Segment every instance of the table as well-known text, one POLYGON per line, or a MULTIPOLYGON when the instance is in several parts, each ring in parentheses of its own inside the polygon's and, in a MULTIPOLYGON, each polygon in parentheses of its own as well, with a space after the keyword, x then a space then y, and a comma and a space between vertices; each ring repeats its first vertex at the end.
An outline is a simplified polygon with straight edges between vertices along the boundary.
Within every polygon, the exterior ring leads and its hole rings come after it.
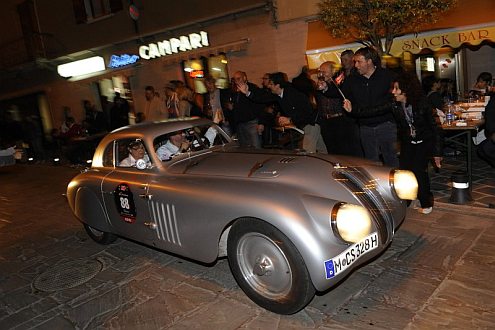
POLYGON ((454 121, 451 126, 444 123, 442 125, 442 129, 445 131, 457 131, 454 135, 444 138, 445 142, 449 142, 467 149, 466 162, 467 171, 469 183, 469 188, 471 191, 472 181, 472 135, 473 131, 477 133, 480 127, 484 124, 484 119, 478 120, 454 121), (459 126, 458 127, 459 123, 465 123, 465 126, 459 126))

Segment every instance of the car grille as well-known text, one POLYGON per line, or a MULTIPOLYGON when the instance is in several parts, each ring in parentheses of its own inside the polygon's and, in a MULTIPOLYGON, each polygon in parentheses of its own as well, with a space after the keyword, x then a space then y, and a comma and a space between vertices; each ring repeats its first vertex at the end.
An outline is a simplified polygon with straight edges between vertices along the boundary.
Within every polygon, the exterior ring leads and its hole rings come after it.
POLYGON ((174 244, 181 246, 181 242, 178 230, 175 208, 174 205, 167 204, 154 202, 150 202, 151 210, 151 214, 156 225, 155 229, 158 239, 167 241, 174 244))
POLYGON ((377 228, 381 243, 385 244, 389 242, 392 238, 394 230, 392 213, 389 205, 379 192, 375 180, 358 168, 350 167, 345 167, 333 173, 334 178, 349 189, 356 197, 369 211, 377 228))

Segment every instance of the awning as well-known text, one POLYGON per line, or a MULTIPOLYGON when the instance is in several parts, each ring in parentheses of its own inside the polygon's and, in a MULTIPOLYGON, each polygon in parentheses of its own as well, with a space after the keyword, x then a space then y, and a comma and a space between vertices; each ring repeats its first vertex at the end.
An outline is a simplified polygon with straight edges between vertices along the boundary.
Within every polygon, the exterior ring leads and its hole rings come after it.
POLYGON ((364 45, 357 43, 350 43, 352 44, 347 44, 315 50, 310 50, 306 51, 307 62, 310 69, 315 69, 319 67, 322 63, 328 61, 332 61, 338 64, 340 63, 340 54, 344 51, 349 49, 355 51, 364 45))
MULTIPOLYGON (((417 34, 410 34, 395 38, 391 50, 391 55, 399 57, 406 51, 415 54, 419 53, 427 49, 436 51, 444 47, 458 48, 466 44, 475 46, 487 41, 495 42, 495 21, 487 24, 472 26, 444 29, 424 32, 417 34)), ((308 66, 313 69, 316 68, 325 61, 333 61, 340 64, 340 55, 344 50, 349 49, 356 50, 364 45, 357 43, 350 43, 326 48, 309 50, 306 51, 308 66)))
POLYGON ((218 46, 201 48, 193 51, 184 52, 174 55, 169 55, 156 60, 161 60, 164 65, 168 65, 180 63, 181 61, 193 59, 197 59, 203 56, 207 57, 211 55, 217 55, 221 53, 227 53, 246 50, 247 46, 250 41, 248 37, 240 40, 223 44, 218 46))
POLYGON ((491 23, 493 24, 474 27, 468 28, 470 27, 447 29, 420 33, 416 36, 412 35, 408 35, 394 39, 394 40, 390 54, 395 56, 399 56, 406 51, 416 54, 426 49, 434 51, 444 47, 458 48, 465 44, 476 46, 485 41, 490 41, 495 42, 495 22, 491 23))

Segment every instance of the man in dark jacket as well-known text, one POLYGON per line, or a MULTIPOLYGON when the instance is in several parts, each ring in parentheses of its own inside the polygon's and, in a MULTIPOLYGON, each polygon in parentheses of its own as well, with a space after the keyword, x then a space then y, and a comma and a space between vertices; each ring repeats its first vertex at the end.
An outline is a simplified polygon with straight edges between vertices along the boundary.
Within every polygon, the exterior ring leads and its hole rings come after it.
MULTIPOLYGON (((232 117, 235 124, 237 137, 241 146, 248 147, 261 148, 261 131, 262 129, 259 125, 259 116, 264 110, 264 104, 248 97, 243 93, 236 89, 232 90, 232 117)), ((237 86, 240 84, 247 86, 251 89, 258 89, 258 87, 252 83, 248 82, 246 72, 238 71, 233 74, 233 79, 237 86)))
POLYGON ((359 75, 350 75, 343 87, 344 94, 348 100, 352 105, 352 110, 351 114, 358 119, 360 130, 360 136, 365 158, 379 162, 382 155, 384 165, 393 167, 398 166, 397 149, 397 129, 393 114, 393 109, 394 103, 390 92, 392 84, 392 74, 387 70, 380 67, 380 59, 376 51, 369 47, 359 48, 354 55, 355 66, 359 75))

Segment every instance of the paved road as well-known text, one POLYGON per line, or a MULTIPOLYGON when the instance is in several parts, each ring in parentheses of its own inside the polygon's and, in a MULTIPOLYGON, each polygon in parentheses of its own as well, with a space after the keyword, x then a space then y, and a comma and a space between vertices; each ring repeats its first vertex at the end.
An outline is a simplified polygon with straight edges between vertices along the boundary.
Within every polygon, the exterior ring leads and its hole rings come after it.
POLYGON ((7 329, 204 329, 487 329, 495 329, 495 210, 440 204, 431 215, 421 215, 411 210, 389 249, 377 259, 355 272, 334 290, 318 296, 302 312, 289 316, 279 316, 257 307, 239 289, 231 275, 226 260, 221 260, 213 266, 201 265, 122 239, 109 246, 100 246, 88 238, 82 227, 72 215, 62 195, 69 180, 78 171, 72 168, 35 165, 17 165, 11 168, 0 168, 0 329, 7 329))

